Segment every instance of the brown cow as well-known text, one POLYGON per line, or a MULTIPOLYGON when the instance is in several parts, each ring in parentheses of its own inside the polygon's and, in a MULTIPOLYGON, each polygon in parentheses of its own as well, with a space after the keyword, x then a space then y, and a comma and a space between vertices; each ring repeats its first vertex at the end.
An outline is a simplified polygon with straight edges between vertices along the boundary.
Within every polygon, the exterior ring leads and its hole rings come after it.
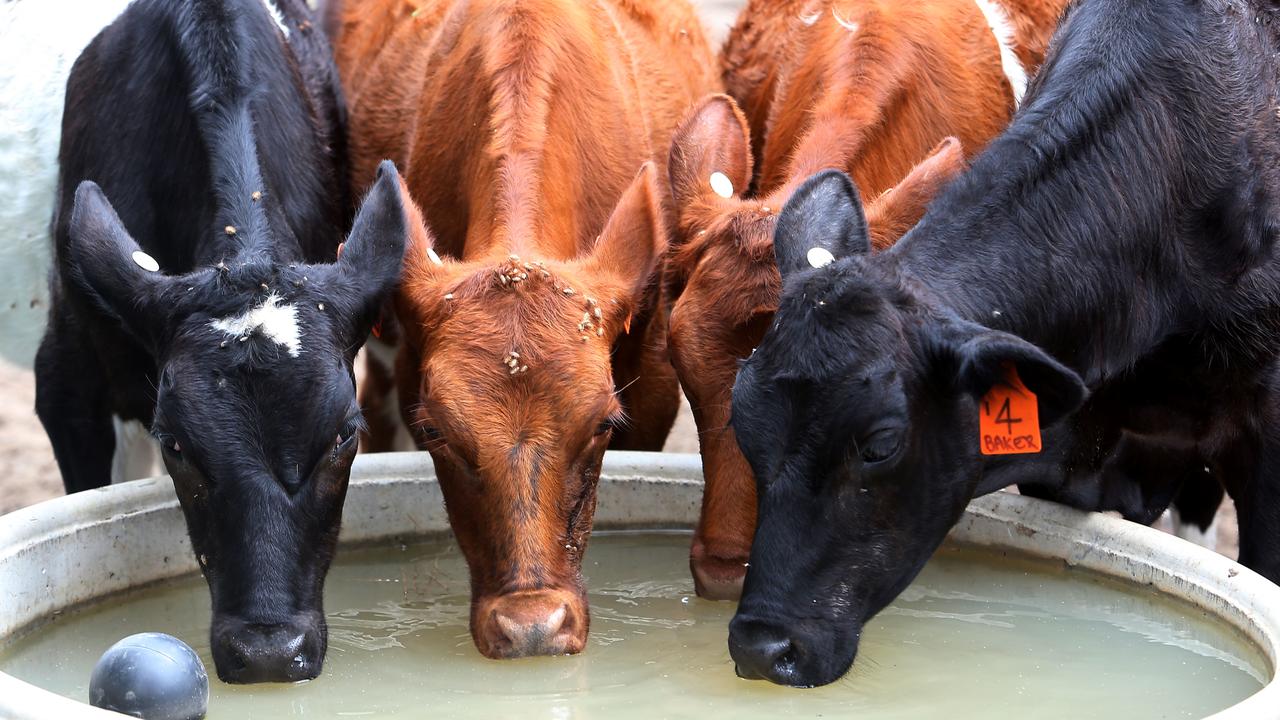
POLYGON ((671 185, 678 211, 669 283, 679 295, 671 316, 670 344, 674 362, 698 425, 706 485, 701 518, 691 551, 691 567, 700 596, 733 599, 740 591, 755 521, 755 483, 728 424, 730 392, 739 359, 748 356, 772 320, 780 284, 771 246, 776 215, 801 180, 824 168, 838 168, 852 175, 871 201, 866 210, 876 247, 886 247, 913 225, 934 193, 965 166, 963 153, 976 153, 1008 123, 1026 81, 1023 62, 1039 63, 1061 0, 1025 0, 1012 19, 988 0, 933 0, 928 3, 882 2, 878 0, 751 0, 732 31, 721 58, 726 84, 745 110, 725 95, 709 98, 676 130, 670 156, 671 185))
POLYGON ((396 370, 401 403, 418 444, 433 455, 454 532, 468 561, 472 580, 471 634, 479 650, 490 658, 580 652, 590 620, 579 569, 595 506, 595 487, 605 447, 659 450, 677 411, 678 385, 667 355, 661 260, 667 248, 665 157, 671 131, 695 101, 716 87, 714 60, 693 10, 682 0, 372 0, 335 9, 329 19, 349 104, 354 183, 367 184, 379 159, 390 156, 404 172, 409 193, 422 210, 410 206, 412 237, 396 309, 404 339, 396 370))

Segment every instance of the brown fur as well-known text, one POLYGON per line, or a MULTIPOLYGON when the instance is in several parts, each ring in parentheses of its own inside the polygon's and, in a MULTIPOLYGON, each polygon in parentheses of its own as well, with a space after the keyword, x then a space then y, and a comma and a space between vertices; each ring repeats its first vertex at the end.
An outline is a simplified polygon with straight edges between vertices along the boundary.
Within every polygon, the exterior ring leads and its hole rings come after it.
MULTIPOLYGON (((751 0, 731 32, 721 57, 726 86, 737 101, 722 96, 707 99, 675 132, 670 161, 672 189, 679 212, 669 282, 678 297, 672 315, 670 340, 673 359, 698 425, 706 487, 701 518, 690 556, 698 593, 710 597, 737 597, 755 524, 755 482, 728 427, 730 393, 738 361, 751 352, 771 320, 781 286, 771 248, 777 213, 799 183, 820 169, 837 168, 849 172, 869 200, 866 211, 875 247, 887 247, 919 220, 929 199, 1007 124, 1015 107, 1011 88, 1001 68, 999 45, 974 0, 934 0, 926 4, 887 0, 751 0), (737 192, 725 200, 712 192, 707 178, 715 171, 726 173, 737 192)), ((1018 54, 1039 61, 1061 0, 1019 0, 1003 3, 1017 30, 1018 54)))
POLYGON ((404 340, 397 367, 400 400, 419 446, 432 451, 455 533, 473 574, 472 635, 482 653, 494 657, 579 651, 587 635, 588 613, 579 571, 595 503, 595 484, 605 446, 658 450, 675 416, 678 386, 666 352, 666 303, 659 278, 670 222, 663 164, 671 130, 694 101, 715 87, 712 57, 692 9, 682 0, 373 0, 348 2, 329 15, 339 66, 349 99, 353 180, 358 188, 371 180, 377 160, 390 156, 404 172, 415 234, 396 306, 404 340), (429 246, 445 259, 439 265, 428 256, 429 246))

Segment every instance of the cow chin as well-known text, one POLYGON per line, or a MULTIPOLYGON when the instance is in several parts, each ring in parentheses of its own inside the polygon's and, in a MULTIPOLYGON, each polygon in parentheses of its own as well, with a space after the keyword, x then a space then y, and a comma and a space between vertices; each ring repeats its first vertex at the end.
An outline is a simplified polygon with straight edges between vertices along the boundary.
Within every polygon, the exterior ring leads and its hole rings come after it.
POLYGON ((841 678, 853 664, 860 642, 861 624, 813 619, 797 619, 741 612, 731 621, 728 644, 738 677, 751 680, 762 679, 781 685, 805 688, 829 684, 841 678))
POLYGON ((583 650, 588 633, 589 611, 585 594, 582 590, 541 589, 477 596, 473 602, 471 623, 473 639, 480 653, 491 659, 504 659, 534 656, 575 654, 583 650))

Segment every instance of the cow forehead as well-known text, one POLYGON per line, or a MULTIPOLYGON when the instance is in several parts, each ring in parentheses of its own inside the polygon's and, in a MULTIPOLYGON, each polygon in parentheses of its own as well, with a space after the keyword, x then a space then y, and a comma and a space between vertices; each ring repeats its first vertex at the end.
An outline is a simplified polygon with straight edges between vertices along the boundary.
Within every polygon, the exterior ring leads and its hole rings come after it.
POLYGON ((299 319, 298 307, 295 303, 285 302, 278 294, 271 292, 260 303, 250 307, 239 313, 211 320, 209 324, 210 328, 224 335, 223 343, 234 342, 247 342, 255 338, 264 339, 280 347, 292 358, 299 357, 303 349, 303 332, 299 319))

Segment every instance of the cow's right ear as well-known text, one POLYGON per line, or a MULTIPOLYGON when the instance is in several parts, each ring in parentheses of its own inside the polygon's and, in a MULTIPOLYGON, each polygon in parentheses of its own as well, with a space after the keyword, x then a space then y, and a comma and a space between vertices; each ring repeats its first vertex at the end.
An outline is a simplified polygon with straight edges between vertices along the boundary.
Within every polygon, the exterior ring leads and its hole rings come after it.
POLYGON ((979 400, 996 385, 1009 383, 1011 367, 1028 390, 1036 395, 1040 424, 1047 426, 1076 411, 1088 396, 1088 388, 1078 374, 1032 343, 1016 335, 959 319, 949 319, 926 325, 928 330, 927 345, 931 348, 936 370, 950 377, 952 387, 979 400))
POLYGON ((781 275, 785 278, 798 271, 823 267, 840 258, 855 254, 864 254, 870 251, 869 231, 858 189, 846 174, 837 170, 827 170, 808 178, 787 201, 780 213, 774 237, 775 258, 781 275))
POLYGON ((114 208, 96 183, 85 180, 77 187, 68 230, 67 269, 71 282, 103 312, 119 321, 125 330, 149 348, 154 348, 171 326, 179 301, 174 295, 178 280, 161 273, 158 262, 142 250, 126 229, 114 208))
POLYGON ((672 195, 681 218, 685 211, 701 204, 740 197, 751 182, 752 162, 748 125, 745 118, 733 99, 726 95, 718 94, 707 97, 682 121, 673 134, 669 157, 668 170, 672 195))

